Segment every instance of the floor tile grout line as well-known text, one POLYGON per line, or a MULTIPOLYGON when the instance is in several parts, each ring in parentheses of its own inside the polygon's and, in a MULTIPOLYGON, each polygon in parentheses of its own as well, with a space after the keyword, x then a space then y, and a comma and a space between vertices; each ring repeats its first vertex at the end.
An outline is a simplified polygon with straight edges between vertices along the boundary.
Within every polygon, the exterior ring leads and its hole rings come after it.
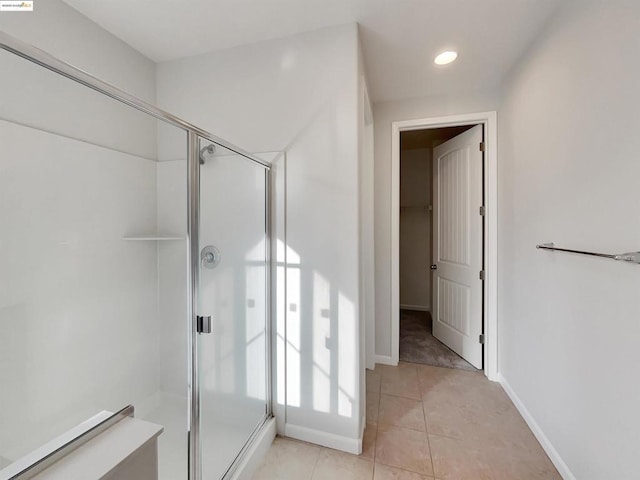
POLYGON ((378 462, 379 465, 381 465, 395 469, 415 474, 422 476, 433 477, 433 476, 417 470, 412 470, 405 467, 401 467, 396 465, 389 464, 382 462, 378 462))
POLYGON ((417 402, 421 402, 422 404, 422 400, 417 398, 402 396, 398 395, 382 394, 383 395, 390 396, 395 398, 399 398, 408 400, 412 400, 417 402))
MULTIPOLYGON (((425 400, 421 399, 421 404, 423 415, 423 419, 425 427, 427 442, 431 464, 433 476, 433 478, 436 478, 436 471, 435 464, 433 460, 433 454, 432 449, 430 443, 430 438, 429 429, 427 424, 425 408, 424 401, 425 400)), ((421 392, 422 397, 422 389, 421 392)))
MULTIPOLYGON (((405 428, 408 430, 416 431, 425 434, 427 438, 427 444, 429 451, 431 466, 433 475, 426 475, 421 472, 417 472, 412 470, 400 469, 409 472, 418 474, 422 476, 430 476, 435 479, 435 472, 429 441, 425 415, 424 412, 424 403, 423 403, 421 390, 417 368, 416 364, 410 364, 413 370, 415 377, 415 383, 418 387, 420 399, 418 399, 396 395, 382 393, 382 382, 383 376, 381 375, 379 402, 380 403, 383 394, 385 395, 412 400, 420 403, 423 415, 423 420, 425 427, 424 431, 414 429, 398 425, 389 424, 390 426, 400 428, 405 428)), ((381 423, 378 417, 377 429, 381 423)), ((379 409, 378 405, 378 414, 380 414, 379 409)), ((377 443, 377 436, 376 438, 376 445, 377 443)), ((393 468, 399 468, 398 466, 393 468)), ((387 465, 382 463, 380 464, 387 465)))
POLYGON ((394 469, 403 472, 414 474, 416 474, 422 477, 426 477, 431 480, 440 480, 432 475, 426 474, 405 468, 397 466, 385 464, 386 463, 378 462, 380 463, 376 463, 376 465, 394 469))
POLYGON ((426 430, 421 430, 414 428, 402 425, 395 424, 389 423, 384 423, 383 426, 400 428, 403 429, 410 430, 414 432, 425 433, 427 433, 426 430))
POLYGON ((373 450, 373 461, 375 465, 377 453, 378 438, 379 430, 379 417, 378 420, 375 425, 375 440, 373 450))
MULTIPOLYGON (((373 448, 373 453, 374 473, 375 471, 375 466, 377 451, 378 438, 379 428, 380 423, 379 420, 379 410, 381 394, 381 378, 378 390, 378 402, 377 411, 378 415, 376 419, 375 428, 375 440, 373 448)), ((373 475, 372 478, 373 480, 373 475)))
POLYGON ((322 453, 322 447, 321 446, 320 448, 312 469, 311 471, 311 475, 309 476, 309 480, 313 480, 313 478, 315 474, 315 470, 316 468, 322 453))

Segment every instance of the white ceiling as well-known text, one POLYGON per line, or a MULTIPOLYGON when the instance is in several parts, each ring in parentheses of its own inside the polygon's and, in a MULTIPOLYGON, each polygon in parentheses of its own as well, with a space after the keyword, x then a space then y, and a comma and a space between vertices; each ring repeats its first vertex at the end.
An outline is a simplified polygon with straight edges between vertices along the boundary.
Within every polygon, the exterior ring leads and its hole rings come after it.
POLYGON ((359 22, 372 100, 382 101, 431 95, 454 94, 464 91, 492 88, 497 85, 543 28, 563 0, 190 0, 186 2, 178 0, 63 0, 67 3, 153 60, 159 62, 295 34, 328 26, 354 22, 359 22), (432 62, 434 56, 445 48, 459 51, 459 59, 449 66, 437 67, 432 62))

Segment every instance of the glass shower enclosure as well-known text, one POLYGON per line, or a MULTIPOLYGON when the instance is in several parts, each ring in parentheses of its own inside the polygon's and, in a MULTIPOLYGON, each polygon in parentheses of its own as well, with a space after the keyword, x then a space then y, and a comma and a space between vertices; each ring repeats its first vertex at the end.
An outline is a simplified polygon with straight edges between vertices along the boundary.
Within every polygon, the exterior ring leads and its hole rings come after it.
POLYGON ((112 418, 121 409, 132 404, 137 418, 164 426, 158 445, 160 480, 212 480, 232 478, 241 460, 271 416, 270 369, 270 164, 188 123, 0 31, 0 208, 0 479, 28 478, 59 448, 112 418))
POLYGON ((202 453, 201 464, 204 479, 222 478, 227 467, 244 447, 250 434, 269 416, 268 328, 269 293, 269 202, 269 171, 246 160, 239 154, 199 136, 198 141, 199 171, 199 193, 196 206, 199 210, 197 249, 200 253, 195 301, 195 307, 202 315, 200 328, 211 332, 197 335, 194 353, 199 372, 194 380, 198 382, 200 444, 202 453))

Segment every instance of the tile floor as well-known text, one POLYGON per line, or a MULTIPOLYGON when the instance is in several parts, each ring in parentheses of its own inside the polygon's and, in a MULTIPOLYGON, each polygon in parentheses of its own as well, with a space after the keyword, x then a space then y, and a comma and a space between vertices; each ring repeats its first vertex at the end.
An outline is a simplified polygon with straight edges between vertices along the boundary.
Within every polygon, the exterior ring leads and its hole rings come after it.
POLYGON ((367 424, 362 455, 356 456, 294 440, 277 437, 256 475, 254 480, 478 480, 529 480, 561 478, 535 438, 500 386, 487 380, 481 372, 473 372, 401 362, 398 367, 378 366, 375 371, 367 371, 367 424))

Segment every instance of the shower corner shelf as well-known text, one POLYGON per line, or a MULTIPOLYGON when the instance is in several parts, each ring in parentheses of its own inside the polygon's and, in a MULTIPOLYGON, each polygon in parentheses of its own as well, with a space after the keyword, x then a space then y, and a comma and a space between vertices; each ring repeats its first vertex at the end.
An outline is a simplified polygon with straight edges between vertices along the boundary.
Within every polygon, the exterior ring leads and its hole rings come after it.
POLYGON ((136 235, 126 236, 122 237, 122 240, 127 241, 174 241, 185 240, 186 237, 184 236, 172 234, 145 234, 143 235, 136 235))

